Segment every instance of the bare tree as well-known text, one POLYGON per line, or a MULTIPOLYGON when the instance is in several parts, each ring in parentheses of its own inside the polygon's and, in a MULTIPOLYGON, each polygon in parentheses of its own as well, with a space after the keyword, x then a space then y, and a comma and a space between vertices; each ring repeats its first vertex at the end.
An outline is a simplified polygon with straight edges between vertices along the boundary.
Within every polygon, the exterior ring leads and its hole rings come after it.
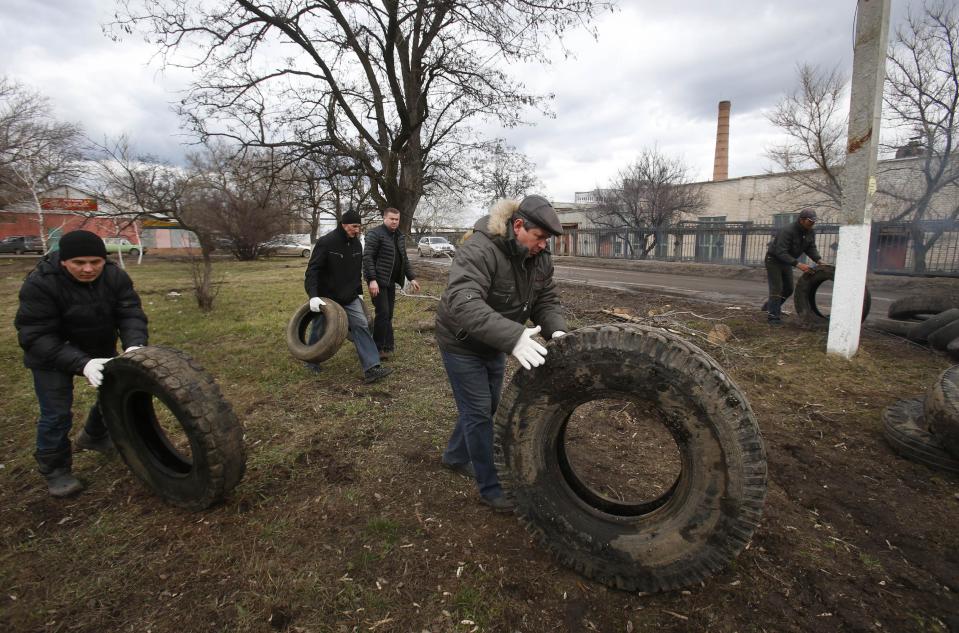
POLYGON ((228 239, 234 256, 241 260, 252 260, 259 256, 263 244, 289 228, 291 217, 290 210, 292 199, 288 176, 274 152, 267 150, 238 151, 220 143, 192 156, 190 160, 192 168, 196 175, 196 185, 205 191, 206 203, 205 222, 209 228, 228 239))
POLYGON ((959 104, 959 11, 953 3, 927 2, 919 14, 910 13, 904 25, 898 28, 888 59, 885 98, 888 115, 901 138, 900 145, 911 146, 902 142, 909 138, 918 157, 897 163, 887 173, 896 177, 886 180, 899 185, 885 187, 883 192, 897 202, 900 209, 890 219, 909 222, 916 272, 926 270, 926 254, 944 233, 945 222, 936 226, 924 221, 933 219, 954 220, 959 216, 959 120, 956 115, 959 104))
POLYGON ((36 213, 39 234, 46 251, 48 235, 44 229, 44 212, 39 196, 43 191, 68 182, 82 171, 81 160, 82 131, 79 125, 56 121, 47 98, 21 84, 0 76, 0 200, 30 205, 36 213))
POLYGON ((356 210, 367 220, 379 217, 379 213, 371 203, 369 184, 361 165, 346 157, 327 154, 320 154, 292 161, 290 181, 296 217, 309 227, 311 243, 316 241, 323 217, 329 217, 338 223, 343 213, 351 209, 356 210))
POLYGON ((543 186, 535 171, 536 166, 524 155, 501 139, 497 139, 480 150, 472 168, 474 185, 479 195, 479 201, 485 206, 503 198, 519 198, 543 186))
POLYGON ((622 232, 619 236, 632 256, 645 259, 663 238, 668 227, 680 219, 685 214, 698 214, 705 206, 705 195, 700 186, 692 183, 687 165, 681 160, 667 157, 654 148, 643 150, 635 162, 620 171, 606 189, 596 189, 597 205, 588 211, 598 226, 613 228, 622 232))
POLYGON ((199 308, 204 311, 212 310, 217 291, 213 283, 212 253, 215 249, 215 228, 208 210, 215 202, 211 189, 202 187, 197 173, 190 168, 174 166, 148 155, 138 155, 126 137, 97 144, 97 177, 101 194, 119 210, 140 219, 147 217, 175 220, 180 227, 196 235, 200 248, 200 259, 192 258, 194 293, 199 308))
POLYGON ((348 3, 329 0, 124 0, 113 30, 116 36, 142 29, 159 45, 167 64, 192 67, 199 76, 183 103, 182 112, 202 139, 217 134, 248 145, 278 148, 305 156, 330 148, 360 164, 371 184, 371 195, 377 207, 391 206, 401 210, 401 229, 408 233, 420 197, 439 183, 452 187, 465 180, 462 156, 475 147, 468 130, 470 122, 489 118, 509 127, 520 124, 527 109, 545 107, 545 98, 528 92, 491 62, 498 56, 504 61, 547 60, 546 51, 567 31, 589 23, 598 12, 612 5, 602 0, 562 0, 491 2, 467 0, 437 2, 356 0, 348 3), (269 56, 279 47, 284 48, 284 59, 269 56))
POLYGON ((768 120, 786 134, 787 140, 783 144, 767 148, 766 155, 794 183, 784 193, 799 206, 838 211, 841 207, 842 193, 841 173, 845 161, 847 128, 847 107, 844 99, 847 81, 837 69, 827 70, 804 64, 798 67, 799 88, 782 99, 768 116, 768 120))
POLYGON ((415 239, 441 231, 464 229, 465 218, 468 212, 465 201, 449 193, 440 193, 423 197, 420 209, 413 223, 411 234, 415 239))

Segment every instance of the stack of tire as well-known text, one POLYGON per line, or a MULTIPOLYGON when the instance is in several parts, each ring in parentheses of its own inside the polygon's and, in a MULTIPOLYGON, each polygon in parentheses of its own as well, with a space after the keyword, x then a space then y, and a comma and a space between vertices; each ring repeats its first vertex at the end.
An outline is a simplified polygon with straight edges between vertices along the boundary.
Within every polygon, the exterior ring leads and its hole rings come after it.
POLYGON ((924 397, 902 399, 884 410, 881 416, 885 438, 895 452, 905 458, 932 468, 959 475, 959 365, 954 365, 942 373, 924 397))
POLYGON ((947 353, 953 361, 959 361, 959 300, 955 297, 940 297, 917 295, 912 295, 900 299, 892 303, 889 309, 888 316, 893 322, 887 330, 898 329, 898 333, 915 342, 928 344, 933 349, 947 353))

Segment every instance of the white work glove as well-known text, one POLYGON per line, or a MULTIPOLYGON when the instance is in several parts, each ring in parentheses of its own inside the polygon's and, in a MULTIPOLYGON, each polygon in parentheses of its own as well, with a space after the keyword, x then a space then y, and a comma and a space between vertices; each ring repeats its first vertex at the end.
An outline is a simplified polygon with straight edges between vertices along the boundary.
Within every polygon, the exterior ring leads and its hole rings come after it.
POLYGON ((103 378, 103 371, 105 364, 111 359, 107 358, 94 358, 87 362, 83 368, 82 372, 92 386, 98 387, 102 384, 103 378))
POLYGON ((135 350, 140 349, 144 346, 129 346, 131 347, 127 347, 124 351, 124 353, 128 353, 135 350))
POLYGON ((511 353, 520 363, 526 369, 530 369, 533 367, 537 367, 545 363, 547 349, 531 338, 541 331, 540 325, 533 328, 526 328, 515 345, 511 353))
POLYGON ((552 333, 551 338, 553 340, 560 338, 566 335, 566 331, 557 330, 552 333))
POLYGON ((321 306, 325 306, 327 304, 319 297, 314 297, 309 300, 309 306, 311 311, 316 312, 320 312, 321 306))

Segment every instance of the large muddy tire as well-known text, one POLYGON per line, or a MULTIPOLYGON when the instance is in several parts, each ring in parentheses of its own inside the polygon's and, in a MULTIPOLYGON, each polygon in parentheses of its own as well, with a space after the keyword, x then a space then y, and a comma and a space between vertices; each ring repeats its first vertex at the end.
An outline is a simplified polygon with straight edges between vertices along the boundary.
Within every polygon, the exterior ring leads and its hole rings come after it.
MULTIPOLYGON (((830 265, 822 264, 809 273, 803 273, 797 281, 793 298, 797 317, 804 325, 821 327, 827 325, 830 317, 822 309, 828 306, 820 305, 817 296, 820 286, 828 281, 834 281, 835 267, 830 265)), ((867 286, 864 290, 864 297, 862 314, 861 318, 864 322, 870 312, 871 304, 871 295, 867 286)))
POLYGON ((959 474, 959 461, 944 449, 940 441, 927 430, 927 423, 925 419, 923 399, 918 397, 900 400, 883 410, 881 415, 884 436, 894 452, 907 459, 931 468, 959 474))
POLYGON ((310 310, 309 303, 302 305, 294 314, 288 324, 286 331, 286 342, 291 353, 296 359, 307 362, 318 363, 331 358, 340 348, 346 338, 348 330, 348 320, 345 310, 337 303, 331 299, 325 298, 325 305, 321 307, 321 312, 315 313, 310 310), (306 342, 310 328, 314 319, 323 317, 323 331, 317 342, 311 345, 306 342))
POLYGON ((941 351, 945 351, 947 347, 951 342, 959 337, 959 318, 946 325, 938 329, 928 336, 928 345, 934 349, 941 351))
POLYGON ((925 414, 930 430, 945 450, 949 452, 954 458, 959 459, 959 365, 954 365, 943 372, 927 392, 925 403, 925 414))
MULTIPOLYGON (((634 325, 585 327, 549 343, 548 363, 531 371, 518 371, 502 397, 495 419, 495 458, 505 490, 516 499, 518 512, 532 533, 565 564, 584 575, 614 587, 632 591, 657 592, 688 586, 724 569, 746 546, 760 520, 766 492, 766 456, 758 425, 744 394, 705 351, 663 330, 634 325), (641 502, 624 502, 604 496, 584 483, 570 465, 565 446, 566 428, 573 411, 582 404, 605 398, 628 400, 655 412, 678 449, 681 471, 673 484, 657 498, 641 502)), ((636 455, 637 460, 657 459, 657 455, 636 455)))
POLYGON ((924 295, 911 295, 899 299, 893 302, 888 309, 888 317, 892 319, 905 320, 925 317, 943 312, 950 309, 959 307, 959 298, 953 297, 939 297, 924 295))
POLYGON ((246 462, 242 427, 229 404, 223 397, 214 379, 188 355, 180 351, 162 347, 144 347, 112 359, 105 367, 99 398, 105 421, 119 453, 134 475, 157 494, 172 504, 193 510, 202 510, 222 500, 242 478, 246 462), (158 410, 154 405, 158 400, 169 411, 158 410))
POLYGON ((907 335, 909 339, 918 342, 926 342, 929 336, 938 330, 950 324, 957 319, 959 319, 959 308, 953 308, 930 317, 924 321, 918 322, 912 325, 909 330, 907 335))

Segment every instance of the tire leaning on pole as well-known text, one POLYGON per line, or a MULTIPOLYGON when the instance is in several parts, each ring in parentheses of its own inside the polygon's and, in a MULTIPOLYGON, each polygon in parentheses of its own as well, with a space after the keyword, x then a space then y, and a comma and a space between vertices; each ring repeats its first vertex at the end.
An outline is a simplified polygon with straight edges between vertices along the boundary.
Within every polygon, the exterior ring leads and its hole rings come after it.
MULTIPOLYGON (((825 283, 834 280, 835 274, 835 267, 828 264, 822 264, 811 272, 803 273, 796 284, 793 299, 797 317, 804 325, 819 327, 826 326, 829 321, 828 315, 824 314, 818 305, 817 294, 820 287, 825 283)), ((864 293, 862 316, 862 321, 866 320, 871 308, 871 295, 867 286, 864 293)))
POLYGON ((148 346, 124 354, 111 360, 104 368, 104 379, 99 391, 100 406, 111 437, 121 457, 138 479, 171 504, 193 510, 202 510, 221 501, 239 482, 244 474, 246 461, 242 427, 228 402, 224 399, 214 378, 188 355, 175 349, 148 346), (176 419, 170 420, 163 407, 176 419))
POLYGON ((311 311, 308 302, 301 306, 294 314, 288 324, 286 331, 286 341, 291 354, 298 360, 317 363, 327 360, 337 352, 347 336, 348 328, 348 320, 345 310, 336 302, 331 299, 324 298, 325 305, 321 306, 320 314, 311 311), (306 343, 311 324, 318 314, 324 318, 322 335, 313 345, 306 343))
MULTIPOLYGON (((518 513, 528 528, 562 563, 590 578, 621 589, 646 592, 666 591, 690 585, 724 569, 746 546, 760 520, 766 492, 766 457, 762 438, 747 399, 716 362, 699 348, 665 331, 638 325, 584 327, 548 344, 547 364, 534 370, 517 372, 504 392, 495 417, 495 460, 505 491, 515 499, 518 513), (622 399, 652 408, 678 448, 681 471, 671 486, 656 498, 636 503, 609 498, 585 485, 570 465, 564 441, 568 421, 576 408, 588 402, 608 398, 622 399)), ((657 455, 636 455, 637 460, 654 460, 657 455)))

